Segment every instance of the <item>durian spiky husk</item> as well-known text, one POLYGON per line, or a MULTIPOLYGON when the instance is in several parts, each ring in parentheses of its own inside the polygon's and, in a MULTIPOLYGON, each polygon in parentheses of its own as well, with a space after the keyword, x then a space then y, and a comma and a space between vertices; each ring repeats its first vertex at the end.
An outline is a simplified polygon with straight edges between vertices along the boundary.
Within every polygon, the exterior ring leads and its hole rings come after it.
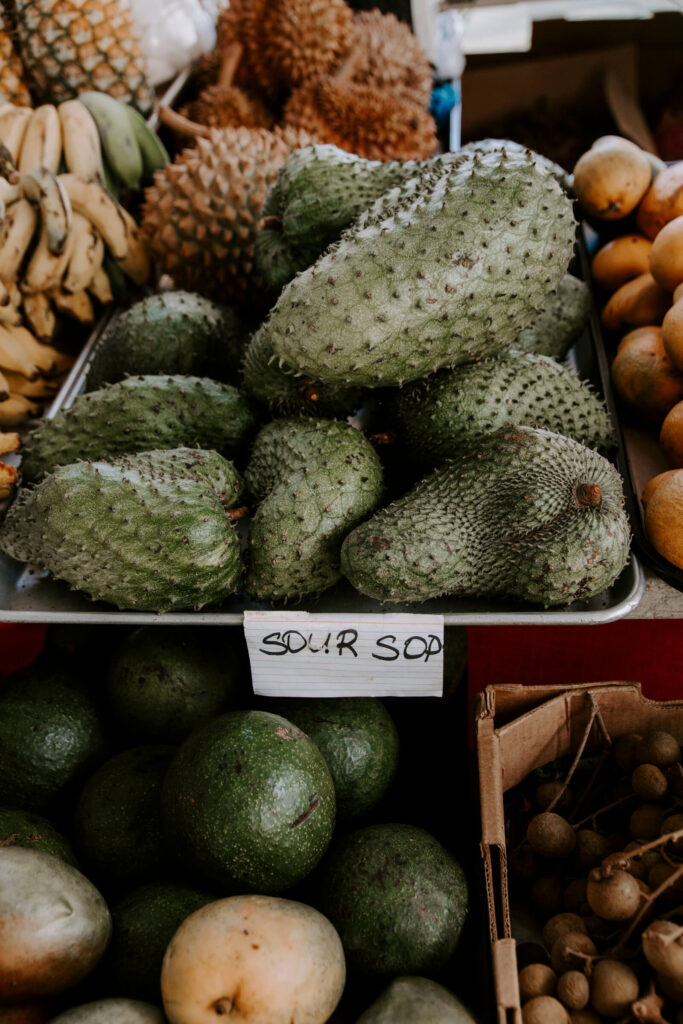
POLYGON ((249 128, 272 128, 274 121, 274 117, 263 103, 255 97, 250 97, 242 90, 234 86, 223 86, 216 84, 203 89, 198 98, 181 108, 180 113, 195 122, 214 128, 243 126, 249 128))
POLYGON ((18 106, 32 107, 32 99, 25 78, 25 72, 21 60, 14 47, 9 27, 0 11, 0 102, 8 102, 18 106))
POLYGON ((240 43, 245 50, 236 73, 235 82, 240 88, 246 88, 252 93, 258 93, 268 102, 276 102, 280 88, 280 82, 265 57, 262 46, 264 22, 267 16, 270 0, 231 0, 230 6, 219 16, 217 24, 217 50, 223 54, 233 43, 240 43))
POLYGON ((348 82, 376 87, 427 108, 430 100, 433 76, 429 63, 416 37, 405 23, 399 21, 394 14, 384 14, 376 10, 355 13, 353 17, 353 33, 348 53, 335 76, 348 82))
POLYGON ((168 273, 177 285, 218 301, 250 306, 263 300, 263 283, 254 266, 255 240, 267 191, 290 151, 310 144, 310 137, 304 133, 289 129, 274 131, 240 128, 212 129, 208 138, 200 138, 195 146, 180 153, 172 164, 155 173, 153 185, 146 190, 142 226, 160 273, 168 273))
POLYGON ((272 66, 285 89, 290 89, 316 80, 329 74, 348 51, 352 36, 352 12, 343 0, 271 0, 263 30, 263 54, 268 64, 272 66))
POLYGON ((370 86, 351 84, 330 77, 297 89, 285 105, 284 122, 291 127, 307 131, 320 143, 330 143, 368 159, 389 160, 428 159, 436 149, 436 129, 434 121, 427 111, 414 104, 370 86))

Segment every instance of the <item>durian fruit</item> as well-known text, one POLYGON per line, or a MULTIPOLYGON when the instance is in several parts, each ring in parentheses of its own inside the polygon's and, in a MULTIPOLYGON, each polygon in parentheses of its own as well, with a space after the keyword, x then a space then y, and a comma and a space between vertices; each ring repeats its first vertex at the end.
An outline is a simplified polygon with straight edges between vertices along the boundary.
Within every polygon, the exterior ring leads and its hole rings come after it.
POLYGON ((615 443, 614 430, 609 413, 603 401, 570 369, 545 356, 512 350, 494 357, 447 370, 408 385, 399 392, 396 401, 396 414, 407 449, 414 457, 427 466, 437 465, 445 459, 456 457, 464 446, 505 427, 529 426, 542 428, 563 434, 591 448, 607 450, 615 443))
POLYGON ((630 535, 627 517, 623 509, 622 481, 615 467, 600 455, 573 440, 545 430, 521 427, 499 432, 479 441, 416 485, 410 493, 374 515, 348 535, 342 547, 341 570, 361 593, 383 601, 401 602, 422 601, 442 595, 512 597, 547 606, 563 605, 597 596, 615 581, 628 560, 630 535))
POLYGON ((428 158, 436 149, 436 126, 431 116, 424 108, 372 86, 354 84, 328 77, 300 87, 293 92, 284 108, 284 123, 298 129, 307 131, 318 142, 329 143, 366 158, 376 160, 407 160, 428 158))
POLYGON ((20 58, 15 49, 7 20, 4 14, 0 10, 0 102, 8 102, 18 106, 32 107, 32 101, 28 86, 25 79, 25 72, 20 58))
POLYGON ((377 200, 314 265, 296 277, 283 290, 264 327, 276 355, 292 370, 318 381, 372 387, 399 385, 444 367, 471 362, 510 346, 521 329, 531 324, 544 299, 563 277, 573 250, 575 225, 571 202, 548 172, 528 157, 503 152, 445 164, 435 161, 414 177, 377 200))
POLYGON ((252 93, 258 93, 269 103, 277 104, 281 88, 279 79, 265 57, 263 49, 263 29, 272 0, 231 0, 229 6, 221 12, 217 21, 217 51, 222 54, 234 43, 239 43, 244 51, 236 72, 235 82, 239 87, 248 89, 252 93))
POLYGON ((92 598, 109 602, 122 609, 161 611, 197 608, 222 600, 236 589, 241 573, 240 545, 228 511, 239 497, 242 481, 232 465, 215 452, 181 448, 124 455, 106 462, 80 462, 57 469, 34 488, 24 489, 7 513, 0 538, 0 549, 13 558, 38 566, 92 598))
POLYGON ((43 420, 27 439, 23 450, 22 473, 24 481, 37 481, 56 467, 85 459, 107 458, 128 452, 177 447, 194 444, 219 451, 235 450, 256 423, 250 405, 233 386, 202 378, 181 375, 173 376, 149 375, 129 378, 75 398, 71 406, 60 410, 53 418, 43 420))
POLYGON ((591 302, 590 287, 583 281, 567 273, 558 284, 557 289, 546 297, 543 308, 530 326, 522 330, 514 342, 514 347, 520 351, 544 354, 559 360, 564 359, 568 351, 582 333, 588 320, 591 302))
POLYGON ((381 464, 374 450, 362 433, 346 423, 330 420, 291 419, 273 421, 262 429, 255 442, 247 471, 248 486, 251 493, 262 500, 251 520, 249 566, 246 587, 252 598, 269 601, 287 601, 318 593, 334 584, 340 578, 339 551, 344 535, 378 505, 383 489, 381 464))
POLYGON ((232 83, 244 48, 238 43, 233 43, 224 54, 217 81, 203 89, 197 98, 181 108, 180 113, 191 120, 200 124, 215 128, 242 126, 249 128, 271 128, 274 123, 274 115, 258 97, 250 96, 232 83))
POLYGON ((262 28, 262 50, 264 60, 272 69, 286 91, 314 81, 331 73, 348 50, 352 40, 352 12, 344 0, 270 0, 262 28))
POLYGON ((263 302, 263 281, 254 266, 255 240, 268 187, 274 182, 278 170, 291 150, 310 144, 311 140, 305 133, 289 130, 270 132, 264 129, 238 128, 206 129, 207 137, 198 139, 195 147, 184 150, 173 162, 154 174, 154 184, 146 190, 141 224, 160 273, 169 273, 177 287, 196 292, 216 301, 252 307, 263 302))
POLYGON ((133 105, 144 114, 152 109, 153 93, 147 80, 145 64, 130 12, 122 0, 13 0, 12 6, 20 55, 32 90, 40 102, 56 104, 75 97, 78 93, 90 90, 105 92, 117 99, 133 105))
POLYGON ((425 108, 429 106, 433 81, 431 68, 417 38, 406 24, 398 20, 395 15, 374 10, 355 13, 353 17, 353 33, 347 55, 335 75, 337 79, 378 88, 425 108))

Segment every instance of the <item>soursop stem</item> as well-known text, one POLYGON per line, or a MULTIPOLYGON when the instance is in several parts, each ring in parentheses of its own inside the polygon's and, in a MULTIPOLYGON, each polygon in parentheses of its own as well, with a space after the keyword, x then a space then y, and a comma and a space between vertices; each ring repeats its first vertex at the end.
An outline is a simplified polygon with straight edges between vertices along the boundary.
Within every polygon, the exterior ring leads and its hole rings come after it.
POLYGON ((595 483, 581 483, 576 486, 574 492, 574 499, 577 506, 581 508, 596 508, 600 505, 602 496, 600 486, 595 483))

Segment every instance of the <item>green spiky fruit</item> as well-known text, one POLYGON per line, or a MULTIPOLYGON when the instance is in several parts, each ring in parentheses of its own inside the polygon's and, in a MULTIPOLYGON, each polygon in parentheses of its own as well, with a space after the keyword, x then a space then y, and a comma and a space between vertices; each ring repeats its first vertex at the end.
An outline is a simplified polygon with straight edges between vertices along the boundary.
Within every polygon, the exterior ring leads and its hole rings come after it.
POLYGON ((259 600, 283 601, 322 591, 340 579, 339 552, 344 535, 378 505, 383 490, 381 464, 373 448, 361 432, 341 421, 275 420, 261 431, 255 443, 247 472, 250 491, 263 499, 251 521, 249 568, 246 589, 259 600))
POLYGON ((514 347, 520 351, 531 352, 547 355, 559 360, 564 359, 568 351, 581 334, 588 320, 591 300, 589 286, 584 282, 568 274, 562 278, 555 291, 545 299, 544 306, 530 326, 522 330, 514 342, 514 347))
POLYGON ((516 156, 523 158, 531 155, 538 166, 542 168, 553 177, 567 194, 571 196, 573 192, 573 176, 559 164, 545 156, 521 144, 508 139, 485 138, 468 143, 461 148, 460 153, 483 156, 487 156, 503 150, 510 156, 516 156))
POLYGON ((473 596, 509 596, 544 605, 561 605, 596 596, 615 581, 629 557, 629 524, 623 509, 622 483, 618 472, 606 459, 574 441, 548 431, 522 427, 485 438, 420 482, 409 494, 379 512, 348 535, 342 548, 342 570, 355 587, 363 593, 383 601, 422 601, 445 594, 473 596))
POLYGON ((36 481, 59 465, 67 465, 81 459, 106 459, 123 453, 194 445, 225 452, 236 448, 255 424, 254 415, 247 401, 233 386, 198 377, 149 375, 130 378, 78 397, 68 409, 62 409, 53 419, 44 419, 28 439, 23 453, 22 472, 24 481, 36 481))
POLYGON ((476 1024, 475 1019, 454 994, 430 979, 417 976, 403 976, 394 979, 371 1006, 361 1016, 355 1024, 433 1024, 437 1021, 441 1024, 476 1024))
POLYGON ((34 487, 23 491, 8 512, 0 539, 1 550, 15 558, 37 565, 97 600, 107 601, 121 608, 157 611, 200 607, 222 600, 234 591, 242 571, 238 538, 226 510, 233 504, 240 489, 239 473, 217 453, 183 448, 121 456, 108 462, 81 462, 59 468, 34 487))
POLYGON ((233 310, 196 294, 178 290, 151 295, 135 303, 109 323, 98 343, 88 370, 86 390, 93 391, 107 383, 113 383, 133 374, 189 374, 204 375, 217 380, 228 379, 238 373, 247 332, 233 310))
POLYGON ((277 415, 299 415, 345 417, 359 407, 362 401, 362 392, 360 388, 334 384, 322 384, 301 376, 296 376, 282 368, 274 352, 267 332, 260 328, 252 337, 246 351, 242 373, 242 389, 277 415))
POLYGON ((575 226, 571 203, 555 180, 529 156, 526 160, 500 153, 429 168, 379 199, 317 263, 286 285, 265 326, 276 355, 289 367, 316 380, 376 387, 404 383, 446 366, 458 365, 500 351, 532 322, 545 297, 563 278, 573 249, 575 226))
POLYGON ((530 426, 542 428, 566 435, 592 448, 607 450, 614 442, 614 431, 608 411, 602 400, 570 369, 545 356, 511 350, 503 355, 441 372, 434 376, 410 384, 399 393, 396 404, 398 418, 407 447, 414 456, 426 465, 436 465, 445 459, 457 456, 465 445, 505 427, 530 426))

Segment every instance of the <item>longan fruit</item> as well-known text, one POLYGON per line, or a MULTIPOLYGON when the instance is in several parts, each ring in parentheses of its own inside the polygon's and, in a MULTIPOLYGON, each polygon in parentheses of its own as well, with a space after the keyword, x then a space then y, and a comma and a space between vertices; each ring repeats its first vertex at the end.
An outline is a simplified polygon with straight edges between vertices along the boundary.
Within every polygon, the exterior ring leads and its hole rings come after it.
POLYGON ((590 983, 590 998, 592 1007, 599 1013, 609 1018, 618 1018, 627 1014, 630 1010, 631 1004, 638 998, 639 986, 638 978, 631 968, 619 960, 609 959, 601 959, 594 963, 590 983))
POLYGON ((644 803, 634 810, 629 819, 629 831, 633 839, 649 840, 656 838, 660 835, 661 825, 664 819, 664 811, 658 805, 650 803, 644 803))
MULTIPOLYGON (((647 880, 651 891, 657 890, 676 871, 676 867, 663 861, 653 866, 654 867, 649 871, 647 880)), ((675 906, 679 904, 683 901, 683 878, 679 878, 671 885, 662 891, 661 895, 657 899, 668 906, 675 906)))
POLYGON ((521 882, 530 883, 539 876, 541 872, 541 868, 539 859, 537 855, 529 846, 524 845, 518 850, 511 853, 509 860, 510 871, 514 878, 521 882))
POLYGON ((593 869, 588 876, 587 889, 587 900, 594 913, 605 920, 614 921, 626 921, 635 914, 641 905, 641 890, 637 879, 624 870, 611 870, 609 874, 604 874, 598 869, 593 869))
POLYGON ((547 949, 551 950, 558 938, 571 932, 581 932, 586 933, 586 927, 583 920, 578 914, 569 912, 564 912, 557 914, 548 920, 543 929, 542 934, 543 942, 547 949))
POLYGON ((657 977, 658 986, 667 998, 677 1003, 683 1003, 683 980, 659 973, 658 972, 657 977))
POLYGON ((598 866, 610 852, 610 846, 608 840, 597 831, 590 829, 581 829, 576 832, 576 843, 575 858, 580 867, 587 869, 598 866))
POLYGON ((590 909, 586 897, 586 888, 587 884, 585 878, 576 878, 571 881, 565 890, 563 901, 564 910, 577 915, 590 913, 590 909))
POLYGON ((649 924, 642 935, 642 947, 644 955, 653 969, 659 973, 673 978, 678 982, 683 983, 683 942, 680 934, 680 926, 669 920, 655 920, 649 924))
POLYGON ((528 841, 535 851, 546 858, 559 859, 569 856, 574 850, 576 843, 576 836, 573 828, 563 817, 553 812, 543 812, 533 817, 529 822, 526 835, 528 841))
POLYGON ((551 962, 553 969, 558 976, 569 970, 582 970, 586 963, 586 956, 597 956, 597 949, 591 938, 581 930, 564 934, 559 937, 553 945, 551 953, 551 962))
MULTIPOLYGON (((540 783, 536 790, 535 797, 537 805, 544 811, 551 804, 563 787, 564 783, 560 781, 540 783)), ((573 795, 570 787, 567 787, 560 798, 556 806, 557 811, 569 810, 573 804, 573 795)))
MULTIPOLYGON (((664 835, 670 833, 683 829, 683 814, 674 814, 664 819, 661 826, 660 835, 664 835)), ((680 856, 683 852, 683 837, 680 837, 666 844, 669 852, 673 851, 680 856)))
POLYGON ((534 905, 541 913, 553 915, 558 913, 562 910, 564 892, 562 879, 556 875, 545 875, 538 879, 532 884, 530 892, 531 900, 534 905))
POLYGON ((598 1015, 590 1006, 583 1009, 575 1011, 570 1011, 570 1018, 571 1024, 603 1024, 603 1018, 598 1015))
POLYGON ((556 988, 557 976, 550 966, 542 963, 534 963, 526 966, 519 973, 519 981, 520 997, 522 1004, 541 995, 554 996, 556 988))
POLYGON ((679 741, 671 734, 662 730, 656 730, 644 733, 640 741, 636 745, 634 750, 635 764, 650 763, 661 768, 670 766, 680 760, 681 753, 679 741))
POLYGON ((527 1002, 522 1008, 522 1016, 523 1024, 568 1024, 569 1018, 566 1010, 562 1004, 551 996, 541 995, 527 1002))
POLYGON ((579 971, 574 970, 566 972, 557 981, 557 997, 568 1010, 577 1010, 585 1008, 588 1004, 590 996, 590 985, 585 975, 579 971))
POLYGON ((653 801, 662 799, 668 788, 667 778, 658 766, 647 763, 636 765, 631 776, 631 784, 635 793, 644 800, 653 801))
POLYGON ((616 762, 620 769, 625 772, 631 772, 636 763, 635 756, 635 749, 637 745, 642 739, 642 735, 635 733, 628 733, 618 738, 613 745, 613 751, 616 762))
POLYGON ((678 763, 668 767, 666 771, 666 776, 670 791, 677 797, 683 797, 683 765, 678 763))

